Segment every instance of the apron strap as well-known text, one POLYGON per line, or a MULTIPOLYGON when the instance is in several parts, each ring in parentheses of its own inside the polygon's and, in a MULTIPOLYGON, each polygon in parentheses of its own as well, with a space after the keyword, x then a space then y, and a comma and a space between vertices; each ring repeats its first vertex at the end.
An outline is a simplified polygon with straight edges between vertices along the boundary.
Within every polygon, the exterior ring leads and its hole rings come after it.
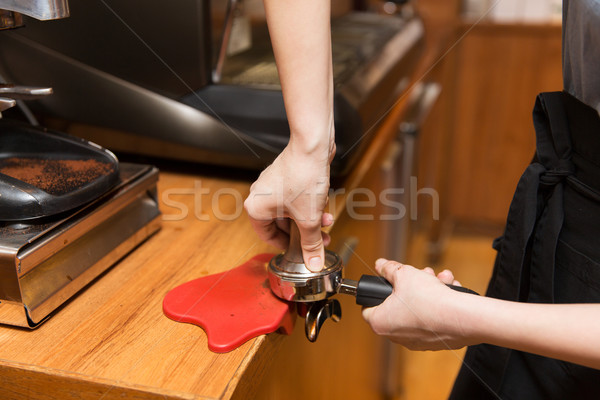
POLYGON ((563 102, 564 91, 538 94, 534 108, 533 115, 537 146, 536 159, 528 167, 520 179, 510 207, 505 231, 496 263, 495 272, 488 290, 488 295, 508 300, 552 303, 554 299, 553 291, 555 249, 563 222, 563 190, 564 180, 575 172, 571 157, 571 143, 568 121, 563 102))
POLYGON ((552 93, 543 93, 538 96, 539 107, 534 108, 534 124, 536 128, 537 148, 537 156, 547 170, 540 176, 540 187, 537 195, 544 197, 542 214, 538 220, 535 237, 532 242, 530 274, 530 288, 527 300, 531 302, 542 303, 554 303, 554 279, 556 247, 564 219, 564 180, 575 173, 575 168, 571 159, 572 149, 568 118, 563 98, 569 95, 564 92, 554 92, 552 93))
POLYGON ((553 176, 556 174, 559 176, 570 175, 573 171, 573 167, 571 161, 571 140, 568 123, 568 119, 563 101, 564 92, 552 92, 538 94, 533 112, 533 117, 534 127, 536 131, 536 145, 537 157, 542 165, 549 169, 546 175, 553 176))

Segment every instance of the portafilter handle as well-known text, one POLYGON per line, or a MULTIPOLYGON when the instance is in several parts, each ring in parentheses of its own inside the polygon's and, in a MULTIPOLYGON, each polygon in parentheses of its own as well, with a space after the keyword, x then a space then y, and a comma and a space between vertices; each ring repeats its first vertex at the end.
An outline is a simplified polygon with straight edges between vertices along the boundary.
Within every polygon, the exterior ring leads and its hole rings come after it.
MULTIPOLYGON (((358 282, 350 279, 343 279, 339 288, 339 293, 348 294, 356 297, 356 304, 367 307, 371 307, 379 305, 388 297, 393 293, 393 286, 384 278, 380 276, 362 275, 358 282)), ((447 284, 448 287, 456 291, 477 295, 478 293, 465 287, 447 284)))

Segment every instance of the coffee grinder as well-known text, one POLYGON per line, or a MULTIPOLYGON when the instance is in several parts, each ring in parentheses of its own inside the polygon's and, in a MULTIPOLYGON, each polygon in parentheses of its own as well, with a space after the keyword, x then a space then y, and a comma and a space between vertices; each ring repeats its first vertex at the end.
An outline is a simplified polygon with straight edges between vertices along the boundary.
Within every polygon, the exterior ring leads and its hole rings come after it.
MULTIPOLYGON (((110 151, 88 141, 40 127, 22 101, 52 94, 52 88, 20 86, 2 82, 0 86, 0 112, 19 104, 28 123, 5 118, 0 120, 0 323, 30 328, 36 327, 45 320, 61 305, 148 237, 159 229, 160 223, 156 187, 159 172, 152 166, 120 163, 110 151)), ((0 29, 13 29, 23 25, 21 13, 42 20, 69 17, 67 0, 0 0, 0 29)))

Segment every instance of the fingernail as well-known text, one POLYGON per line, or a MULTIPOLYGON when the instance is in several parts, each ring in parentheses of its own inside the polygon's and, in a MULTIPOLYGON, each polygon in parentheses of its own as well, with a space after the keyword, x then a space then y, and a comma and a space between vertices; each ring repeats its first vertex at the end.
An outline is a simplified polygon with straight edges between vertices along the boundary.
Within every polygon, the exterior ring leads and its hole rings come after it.
POLYGON ((318 271, 322 269, 323 265, 322 260, 321 262, 321 257, 317 256, 316 256, 309 258, 309 266, 311 271, 318 271))
POLYGON ((378 267, 380 267, 384 265, 388 260, 384 258, 380 258, 376 260, 375 265, 378 267))

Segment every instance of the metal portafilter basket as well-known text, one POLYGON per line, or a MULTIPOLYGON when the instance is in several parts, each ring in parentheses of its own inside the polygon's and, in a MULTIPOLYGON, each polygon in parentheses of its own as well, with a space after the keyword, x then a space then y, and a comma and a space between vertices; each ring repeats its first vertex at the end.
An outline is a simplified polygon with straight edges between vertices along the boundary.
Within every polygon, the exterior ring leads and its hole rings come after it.
MULTIPOLYGON (((304 263, 300 241, 300 233, 295 222, 290 219, 290 240, 288 248, 284 253, 273 257, 269 263, 268 272, 271 290, 275 295, 284 300, 299 303, 299 314, 305 317, 305 333, 310 342, 314 342, 317 338, 320 330, 325 321, 330 318, 337 323, 341 318, 341 308, 339 300, 329 298, 338 293, 342 293, 355 296, 357 305, 369 307, 381 304, 392 292, 392 285, 382 277, 378 276, 364 275, 357 281, 343 278, 343 268, 341 256, 329 250, 325 250, 325 258, 324 267, 321 271, 315 272, 309 270, 304 263)), ((453 289, 472 294, 478 294, 470 289, 451 285, 447 285, 453 289)))

